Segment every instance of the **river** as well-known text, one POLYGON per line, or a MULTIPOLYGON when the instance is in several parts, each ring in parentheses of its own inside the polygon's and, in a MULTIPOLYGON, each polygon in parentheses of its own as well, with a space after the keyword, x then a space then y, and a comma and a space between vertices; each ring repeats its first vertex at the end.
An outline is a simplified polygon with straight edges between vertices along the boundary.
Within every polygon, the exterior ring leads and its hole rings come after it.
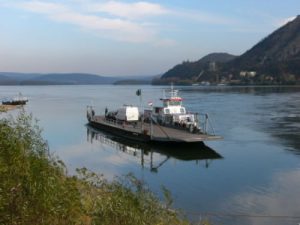
POLYGON ((62 159, 67 166, 69 174, 73 174, 76 168, 85 167, 102 174, 109 179, 131 173, 149 185, 151 189, 160 196, 162 185, 170 190, 174 200, 174 207, 182 209, 186 216, 195 222, 206 217, 215 224, 300 224, 300 87, 203 87, 199 86, 185 87, 178 87, 180 96, 184 98, 184 104, 189 111, 209 114, 215 133, 222 136, 224 140, 207 142, 203 145, 176 146, 139 145, 86 127, 86 105, 94 105, 96 113, 103 114, 106 106, 109 110, 125 104, 140 105, 140 99, 135 94, 137 89, 142 89, 142 102, 146 105, 150 101, 157 105, 165 87, 159 86, 146 86, 80 85, 78 86, 0 86, 0 97, 8 97, 21 93, 30 99, 24 109, 36 118, 43 131, 43 137, 48 141, 51 153, 62 159))

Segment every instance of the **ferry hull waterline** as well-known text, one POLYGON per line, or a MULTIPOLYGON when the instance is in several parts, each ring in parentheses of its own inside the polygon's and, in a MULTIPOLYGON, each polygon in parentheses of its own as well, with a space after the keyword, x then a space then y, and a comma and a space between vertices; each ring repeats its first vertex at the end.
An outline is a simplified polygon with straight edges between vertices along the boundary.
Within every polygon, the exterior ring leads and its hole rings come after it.
POLYGON ((89 125, 97 129, 106 131, 113 134, 133 140, 144 142, 147 142, 151 140, 149 135, 140 132, 142 131, 137 128, 129 125, 123 125, 115 123, 114 121, 108 120, 103 116, 95 116, 89 120, 89 125))
MULTIPOLYGON (((87 117, 89 125, 97 129, 106 131, 118 136, 127 138, 135 141, 146 142, 175 143, 191 143, 218 140, 223 138, 212 133, 208 133, 209 121, 207 114, 204 114, 203 120, 199 120, 199 115, 196 113, 187 113, 185 109, 182 105, 182 100, 172 88, 170 92, 172 96, 162 98, 163 103, 162 107, 151 107, 151 109, 144 110, 144 112, 139 112, 138 107, 125 105, 116 111, 110 112, 105 111, 105 115, 96 115, 92 106, 87 106, 87 117)), ((141 91, 139 88, 137 95, 141 95, 141 91)))

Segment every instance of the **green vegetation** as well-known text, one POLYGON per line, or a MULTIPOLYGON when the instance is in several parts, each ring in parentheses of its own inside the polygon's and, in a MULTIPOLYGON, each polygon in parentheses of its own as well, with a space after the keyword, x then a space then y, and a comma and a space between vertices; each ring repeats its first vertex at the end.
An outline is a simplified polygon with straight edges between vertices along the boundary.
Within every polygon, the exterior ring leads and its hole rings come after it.
POLYGON ((78 170, 78 176, 67 176, 65 164, 60 160, 50 155, 47 144, 42 138, 40 129, 31 117, 22 112, 16 119, 0 119, 0 224, 15 225, 40 224, 62 225, 79 224, 83 225, 96 224, 119 225, 166 224, 190 224, 181 219, 178 213, 170 208, 172 200, 168 191, 164 189, 165 202, 163 203, 140 181, 132 175, 128 175, 110 182, 101 175, 96 174, 84 168, 78 170))

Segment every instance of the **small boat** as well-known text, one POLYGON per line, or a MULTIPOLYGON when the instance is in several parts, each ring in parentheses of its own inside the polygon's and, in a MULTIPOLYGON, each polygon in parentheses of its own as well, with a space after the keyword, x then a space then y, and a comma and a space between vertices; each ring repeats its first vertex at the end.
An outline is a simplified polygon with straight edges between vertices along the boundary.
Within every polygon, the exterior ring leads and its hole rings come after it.
MULTIPOLYGON (((183 99, 178 96, 178 90, 174 90, 172 86, 167 97, 164 91, 164 97, 160 99, 163 103, 162 106, 151 106, 151 108, 147 109, 140 113, 140 111, 138 107, 130 105, 125 105, 115 111, 110 112, 106 109, 104 115, 96 115, 92 106, 87 106, 87 117, 89 125, 95 128, 113 133, 115 135, 138 141, 147 142, 162 142, 185 143, 201 142, 205 141, 222 139, 222 137, 215 135, 207 114, 199 115, 201 114, 188 112, 184 106, 182 105, 183 99), (211 128, 209 132, 207 131, 211 128)), ((141 94, 140 88, 136 94, 141 94)))
POLYGON ((28 102, 28 98, 21 95, 23 94, 19 93, 19 95, 11 98, 7 98, 2 100, 2 104, 5 105, 24 105, 28 102))

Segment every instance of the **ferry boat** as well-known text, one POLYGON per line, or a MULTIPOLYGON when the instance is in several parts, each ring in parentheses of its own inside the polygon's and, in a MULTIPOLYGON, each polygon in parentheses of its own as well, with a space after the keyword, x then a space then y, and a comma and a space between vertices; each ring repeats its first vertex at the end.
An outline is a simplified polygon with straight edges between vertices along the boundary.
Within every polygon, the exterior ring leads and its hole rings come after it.
MULTIPOLYGON (((167 96, 165 91, 163 98, 159 99, 162 101, 162 106, 154 106, 141 112, 137 106, 125 105, 115 111, 108 112, 106 108, 104 115, 96 115, 93 106, 87 106, 87 117, 89 125, 95 128, 111 132, 116 135, 138 141, 147 142, 161 142, 186 143, 199 142, 222 139, 222 137, 215 135, 207 114, 199 115, 201 114, 188 112, 182 104, 183 100, 178 94, 178 90, 174 90, 172 87, 167 96), (212 132, 208 132, 209 129, 212 132)), ((137 93, 141 93, 140 89, 137 93)))

